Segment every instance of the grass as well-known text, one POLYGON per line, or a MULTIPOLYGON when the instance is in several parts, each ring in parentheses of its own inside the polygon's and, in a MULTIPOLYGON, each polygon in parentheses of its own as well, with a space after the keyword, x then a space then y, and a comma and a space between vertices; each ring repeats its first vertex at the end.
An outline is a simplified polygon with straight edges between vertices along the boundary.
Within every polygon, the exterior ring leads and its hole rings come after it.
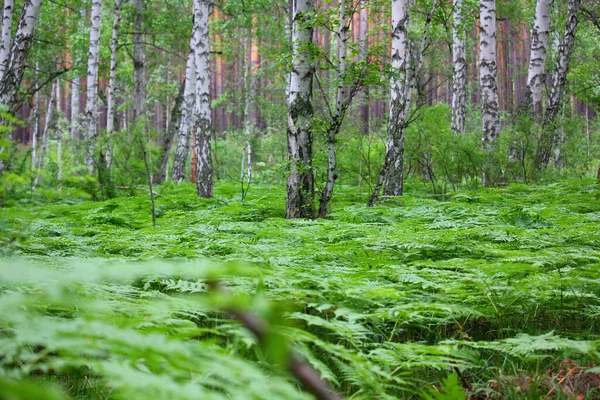
POLYGON ((580 365, 599 362, 600 189, 590 180, 570 180, 539 187, 512 185, 505 188, 453 193, 443 201, 431 198, 418 184, 409 185, 408 195, 371 208, 364 207, 365 196, 348 187, 338 189, 330 220, 284 220, 284 188, 254 185, 243 203, 236 186, 220 183, 214 199, 198 199, 191 185, 162 186, 157 197, 157 226, 152 227, 147 196, 123 197, 98 203, 71 198, 44 205, 32 198, 0 210, 4 270, 0 282, 0 376, 23 379, 27 377, 61 385, 63 392, 77 398, 307 398, 266 349, 259 347, 245 330, 220 311, 231 302, 251 309, 274 325, 344 396, 355 398, 406 398, 432 395, 425 387, 456 394, 452 372, 458 372, 470 395, 521 398, 525 395, 569 398, 568 390, 554 381, 566 359, 580 365), (232 295, 210 295, 203 281, 219 275, 232 295), (514 382, 527 377, 529 384, 514 382))

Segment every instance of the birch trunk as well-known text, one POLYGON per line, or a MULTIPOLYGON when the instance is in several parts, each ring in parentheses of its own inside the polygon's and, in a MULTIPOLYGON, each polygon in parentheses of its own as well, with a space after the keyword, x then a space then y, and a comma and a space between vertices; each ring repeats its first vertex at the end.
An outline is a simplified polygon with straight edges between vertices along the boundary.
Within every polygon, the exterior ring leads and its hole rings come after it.
POLYGON ((114 11, 114 17, 112 31, 112 35, 110 47, 111 54, 109 80, 107 90, 107 111, 106 132, 108 145, 105 155, 105 161, 108 168, 111 166, 112 152, 112 133, 114 130, 116 104, 114 95, 116 82, 117 64, 118 37, 119 33, 120 22, 121 0, 115 0, 114 11))
POLYGON ((133 70, 134 90, 133 124, 136 124, 144 116, 145 110, 144 104, 145 100, 144 68, 145 62, 145 48, 143 30, 143 0, 134 0, 133 3, 135 10, 135 17, 133 35, 133 44, 134 48, 133 57, 134 72, 133 70))
MULTIPOLYGON (((499 123, 497 77, 496 53, 497 49, 496 30, 496 0, 480 0, 480 82, 482 113, 482 143, 484 151, 490 151, 494 144, 499 133, 499 123)), ((485 167, 482 177, 482 183, 484 187, 489 184, 490 167, 485 167)))
POLYGON ((72 78, 71 87, 71 114, 70 129, 71 137, 74 142, 81 139, 80 136, 79 107, 80 109, 80 77, 77 75, 72 78))
POLYGON ((452 47, 453 55, 453 72, 452 115, 452 130, 457 133, 462 134, 465 130, 466 106, 466 93, 467 75, 465 31, 462 18, 463 0, 453 0, 453 43, 452 47))
POLYGON ((412 102, 412 90, 420 85, 419 78, 424 59, 425 50, 427 46, 432 18, 437 6, 437 1, 434 1, 427 15, 424 30, 419 48, 414 57, 412 48, 417 47, 408 40, 408 32, 409 16, 407 0, 392 0, 392 45, 391 64, 393 73, 390 80, 391 90, 389 108, 389 119, 387 128, 386 155, 374 190, 368 201, 369 206, 373 205, 379 194, 381 187, 384 186, 384 196, 401 196, 403 192, 403 163, 405 130, 409 122, 408 118, 412 102))
POLYGON ((548 99, 548 103, 544 119, 542 134, 538 143, 537 168, 540 170, 544 169, 549 163, 553 148, 558 144, 559 136, 556 131, 555 120, 559 113, 561 108, 570 60, 575 42, 575 36, 578 23, 578 16, 581 0, 569 0, 568 4, 567 19, 564 34, 559 46, 553 77, 551 91, 548 99))
POLYGON ((179 184, 185 180, 185 168, 189 150, 190 134, 193 124, 193 120, 194 116, 193 112, 195 100, 195 89, 196 81, 195 58, 194 53, 196 46, 196 35, 192 35, 190 47, 190 51, 187 62, 182 109, 181 121, 178 127, 177 144, 175 157, 174 161, 172 179, 179 184))
POLYGON ((387 129, 386 152, 384 179, 384 195, 389 196, 401 196, 403 192, 403 172, 404 134, 406 120, 411 106, 412 98, 410 70, 411 57, 410 46, 408 38, 409 13, 407 0, 392 0, 392 42, 391 65, 393 73, 390 82, 391 88, 389 110, 389 119, 387 129))
POLYGON ((25 0, 22 12, 16 33, 14 37, 5 70, 0 80, 0 104, 8 105, 11 109, 15 105, 16 95, 23 76, 25 65, 33 39, 34 29, 38 19, 43 0, 25 0))
POLYGON ((102 5, 102 0, 92 0, 90 36, 87 73, 86 110, 86 125, 87 129, 86 136, 86 145, 85 164, 88 168, 90 173, 93 171, 95 147, 95 143, 97 136, 98 117, 97 108, 98 84, 98 66, 100 43, 101 13, 102 5))
MULTIPOLYGON (((32 139, 32 150, 31 171, 35 170, 37 166, 37 142, 39 131, 39 91, 36 91, 33 97, 33 103, 32 114, 33 118, 32 139)), ((40 64, 36 63, 35 76, 35 82, 38 78, 38 73, 39 65, 40 64)))
POLYGON ((531 103, 526 105, 531 107, 535 114, 541 114, 542 110, 542 93, 546 79, 545 68, 547 56, 547 48, 549 39, 550 27, 550 17, 553 0, 537 0, 534 24, 531 31, 531 47, 529 65, 528 69, 526 101, 531 103))
POLYGON ((312 42, 313 28, 308 22, 314 10, 314 0, 292 0, 292 68, 289 80, 288 105, 288 124, 287 128, 288 146, 290 161, 290 170, 287 182, 286 218, 314 218, 314 179, 312 167, 312 129, 313 117, 312 94, 312 85, 314 70, 313 58, 308 48, 312 42))
POLYGON ((336 168, 337 164, 335 144, 336 137, 339 132, 349 100, 347 98, 347 89, 344 83, 346 72, 347 44, 348 38, 348 26, 347 22, 345 0, 340 0, 339 9, 339 26, 337 34, 337 42, 338 46, 337 51, 337 83, 334 115, 331 116, 331 120, 329 124, 327 135, 328 162, 327 173, 327 180, 321 195, 318 214, 319 218, 325 218, 327 213, 328 205, 333 193, 334 185, 337 178, 336 168))
POLYGON ((186 82, 181 86, 171 113, 167 126, 167 132, 162 144, 160 151, 161 152, 159 158, 160 159, 157 171, 154 176, 153 182, 158 184, 162 183, 166 180, 169 156, 171 152, 172 145, 174 137, 181 122, 182 116, 182 107, 186 82))
POLYGON ((194 55, 194 61, 196 72, 196 80, 194 114, 195 152, 197 160, 196 169, 196 192, 198 196, 208 198, 213 196, 213 173, 210 138, 211 134, 210 83, 210 49, 209 26, 210 0, 194 0, 194 33, 197 37, 194 55))
MULTIPOLYGON (((364 4, 360 12, 360 51, 359 56, 361 62, 368 63, 367 55, 369 42, 368 29, 369 28, 368 19, 369 12, 367 7, 364 4)), ((361 126, 361 131, 363 135, 369 135, 370 113, 370 107, 368 87, 364 87, 361 95, 360 93, 360 111, 361 115, 360 117, 362 125, 361 126)))
POLYGON ((2 80, 9 58, 11 45, 12 33, 12 18, 14 7, 14 0, 5 0, 3 10, 2 29, 0 41, 0 81, 2 80))
POLYGON ((53 81, 51 88, 50 97, 47 104, 45 120, 44 126, 42 134, 42 141, 40 155, 37 167, 38 171, 35 178, 33 185, 35 187, 38 185, 41 178, 41 172, 44 167, 48 144, 48 137, 52 121, 52 118, 56 101, 56 89, 57 81, 53 81))
MULTIPOLYGON (((63 173, 62 158, 62 128, 61 124, 57 124, 56 128, 57 146, 57 170, 58 190, 61 191, 63 173)), ((60 82, 57 82, 56 89, 56 104, 57 118, 61 118, 61 110, 60 103, 61 99, 60 82)))

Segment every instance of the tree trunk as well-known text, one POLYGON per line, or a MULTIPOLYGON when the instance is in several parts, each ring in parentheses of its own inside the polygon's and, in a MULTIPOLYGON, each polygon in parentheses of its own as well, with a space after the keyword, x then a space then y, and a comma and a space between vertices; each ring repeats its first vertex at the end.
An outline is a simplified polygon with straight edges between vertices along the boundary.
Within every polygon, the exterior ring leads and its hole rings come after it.
POLYGON ((0 82, 2 79, 9 60, 11 44, 12 34, 12 18, 14 7, 14 0, 4 0, 3 14, 2 25, 2 29, 0 41, 0 82))
POLYGON ((106 166, 110 169, 112 156, 112 133, 114 129, 115 117, 115 111, 116 107, 114 94, 116 82, 117 64, 118 37, 119 33, 120 22, 121 0, 115 0, 114 11, 114 17, 112 31, 112 35, 110 47, 111 54, 109 80, 107 90, 107 120, 106 124, 107 146, 105 157, 106 166))
POLYGON ((195 139, 195 151, 197 159, 196 172, 196 192, 198 196, 208 198, 212 197, 213 191, 213 172, 210 140, 212 127, 211 120, 210 95, 210 45, 209 28, 210 0, 194 0, 194 35, 197 35, 196 46, 194 53, 194 62, 196 70, 196 84, 194 113, 195 139))
MULTIPOLYGON (((364 4, 360 12, 360 54, 359 52, 360 61, 366 63, 368 62, 367 55, 369 43, 368 32, 368 20, 369 10, 364 4)), ((369 88, 365 87, 362 94, 360 94, 360 109, 361 131, 363 135, 369 135, 370 111, 369 94, 368 89, 369 88)))
MULTIPOLYGON (((32 151, 31 170, 34 171, 37 167, 37 142, 39 131, 39 91, 36 91, 33 97, 33 103, 32 114, 33 118, 32 137, 32 151)), ((36 63, 35 77, 35 81, 37 81, 39 65, 40 64, 36 63)))
POLYGON ((154 176, 153 182, 159 184, 163 183, 166 179, 169 156, 170 155, 173 141, 181 122, 182 116, 182 107, 186 83, 184 82, 181 86, 171 113, 166 135, 161 146, 159 158, 160 162, 158 166, 157 171, 154 176))
POLYGON ((534 24, 531 31, 531 47, 526 90, 527 90, 525 101, 530 102, 526 107, 531 107, 535 114, 541 114, 542 110, 542 93, 546 80, 545 67, 547 56, 547 51, 550 29, 550 19, 553 0, 537 0, 534 24))
POLYGON ((314 63, 311 52, 308 48, 312 44, 313 26, 308 22, 314 10, 314 0, 292 0, 292 62, 293 66, 290 74, 288 100, 288 125, 287 129, 288 149, 290 160, 290 170, 287 182, 286 218, 314 218, 314 177, 312 167, 312 126, 313 122, 312 85, 314 70, 314 63))
POLYGON ((452 47, 453 57, 453 82, 452 105, 452 130, 457 133, 462 134, 465 130, 466 106, 466 91, 467 75, 465 31, 462 18, 463 6, 463 0, 453 0, 453 5, 454 9, 453 14, 453 43, 452 47))
POLYGON ((327 138, 328 157, 327 180, 321 195, 318 214, 318 218, 325 218, 327 214, 328 205, 333 193, 334 185, 337 178, 337 164, 335 144, 336 138, 342 124, 345 112, 350 101, 347 97, 347 89, 344 82, 346 73, 347 43, 348 37, 348 25, 346 19, 346 11, 345 0, 340 0, 339 11, 339 26, 337 34, 337 82, 335 110, 328 127, 327 138))
POLYGON ((16 96, 18 90, 23 76, 25 65, 33 39, 34 29, 38 19, 43 0, 25 0, 23 9, 15 36, 12 45, 6 68, 0 80, 0 104, 8 105, 11 109, 15 106, 16 96))
POLYGON ((143 29, 143 0, 134 0, 133 3, 135 11, 135 17, 133 33, 133 44, 134 48, 133 55, 133 62, 134 68, 133 75, 134 85, 133 94, 134 98, 133 117, 133 124, 136 124, 145 114, 145 82, 144 78, 145 58, 145 47, 143 29))
POLYGON ((90 36, 88 60, 87 75, 86 108, 86 125, 87 129, 86 136, 86 146, 85 163, 90 173, 93 171, 94 161, 95 144, 98 132, 98 117, 97 108, 98 86, 98 65, 100 45, 101 11, 102 9, 102 0, 92 0, 90 36))
MULTIPOLYGON (((62 137, 62 127, 57 123, 56 129, 57 145, 57 170, 58 190, 60 190, 62 185, 63 172, 62 157, 62 144, 63 146, 62 137)), ((61 96, 60 83, 61 82, 57 81, 56 90, 56 102, 57 118, 60 118, 61 114, 61 106, 60 108, 61 96)))
POLYGON ((41 172, 44 167, 48 144, 48 137, 51 126, 52 121, 52 117, 56 101, 56 89, 57 81, 55 80, 52 84, 51 89, 50 96, 46 110, 45 121, 42 136, 42 142, 40 154, 37 167, 38 171, 35 178, 33 186, 36 187, 39 183, 41 176, 41 172))
POLYGON ((392 37, 391 66, 394 73, 390 81, 391 91, 390 95, 389 118, 387 129, 386 152, 386 169, 383 180, 384 190, 384 196, 401 196, 403 192, 403 165, 405 124, 412 101, 411 78, 410 74, 411 54, 408 36, 408 28, 410 19, 407 0, 392 0, 392 37))
POLYGON ((575 41, 575 37, 578 21, 578 14, 580 6, 580 0, 569 0, 566 25, 562 41, 558 47, 555 69, 553 75, 552 86, 544 119, 541 138, 538 145, 536 165, 539 170, 545 169, 549 163, 553 148, 556 146, 560 136, 556 133, 555 120, 560 111, 562 103, 569 65, 575 41))
POLYGON ((194 54, 196 46, 196 35, 193 34, 191 39, 190 50, 187 61, 181 120, 178 129, 177 144, 175 157, 174 161, 172 179, 179 184, 185 180, 185 168, 188 155, 190 139, 190 133, 193 125, 195 97, 196 74, 195 63, 195 58, 194 54))
MULTIPOLYGON (((488 152, 492 149, 499 133, 499 123, 497 78, 496 51, 497 46, 496 35, 496 0, 480 0, 480 79, 482 111, 482 143, 484 151, 488 152)), ((490 178, 489 166, 485 166, 482 178, 483 186, 488 186, 490 178)))
POLYGON ((246 95, 244 111, 245 117, 246 154, 246 164, 245 179, 249 185, 252 180, 252 147, 251 138, 255 135, 258 124, 258 118, 256 106, 257 76, 259 64, 258 47, 258 41, 251 31, 249 43, 249 62, 246 69, 246 95))

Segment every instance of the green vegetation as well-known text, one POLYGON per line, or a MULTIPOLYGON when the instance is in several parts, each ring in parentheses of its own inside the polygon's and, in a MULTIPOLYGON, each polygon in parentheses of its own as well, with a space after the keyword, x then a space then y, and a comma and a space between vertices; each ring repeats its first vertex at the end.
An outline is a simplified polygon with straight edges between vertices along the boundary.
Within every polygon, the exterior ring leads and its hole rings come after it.
POLYGON ((534 187, 520 184, 431 196, 422 183, 407 182, 407 195, 371 208, 364 206, 367 193, 357 193, 356 187, 339 187, 330 220, 284 220, 284 187, 253 185, 242 203, 238 185, 218 183, 215 199, 198 199, 191 184, 165 185, 156 189, 157 225, 152 228, 147 191, 139 190, 138 195, 93 202, 72 193, 50 203, 39 191, 7 202, 0 212, 0 265, 0 375, 30 383, 16 386, 0 385, 19 398, 61 397, 60 392, 75 398, 180 399, 242 398, 271 399, 309 398, 282 367, 281 343, 288 340, 344 397, 365 399, 406 398, 465 399, 464 387, 474 396, 498 398, 595 398, 599 395, 576 381, 597 379, 597 373, 582 366, 600 363, 600 284, 600 188, 589 180, 562 180, 550 185, 534 187), (232 307, 250 310, 274 326, 265 346, 260 347, 244 327, 223 311, 232 307), (217 294, 208 288, 207 281, 219 278, 228 291, 217 294))

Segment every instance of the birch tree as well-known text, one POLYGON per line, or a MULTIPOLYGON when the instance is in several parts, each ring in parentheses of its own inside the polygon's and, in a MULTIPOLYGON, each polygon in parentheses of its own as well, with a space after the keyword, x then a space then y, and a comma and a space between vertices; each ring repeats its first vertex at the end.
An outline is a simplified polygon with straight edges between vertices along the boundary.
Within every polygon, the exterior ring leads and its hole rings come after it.
POLYGON ((4 0, 3 14, 2 21, 2 28, 0 42, 0 81, 1 81, 9 59, 11 45, 12 27, 12 19, 14 7, 14 0, 4 0))
POLYGON ((531 47, 526 90, 527 90, 526 101, 531 103, 526 105, 532 109, 536 114, 542 113, 542 92, 545 84, 546 78, 545 68, 547 56, 547 49, 550 31, 550 17, 553 0, 537 0, 534 23, 531 32, 531 47))
POLYGON ((196 164, 196 192, 198 196, 208 198, 213 196, 213 171, 210 139, 211 135, 210 82, 210 47, 209 28, 210 0, 194 0, 194 25, 193 34, 197 36, 196 41, 196 47, 194 51, 194 61, 196 72, 195 103, 194 108, 194 121, 196 164))
POLYGON ((112 133, 114 129, 115 119, 115 111, 116 107, 115 100, 115 92, 118 55, 118 41, 121 13, 121 0, 115 0, 114 11, 114 15, 110 48, 111 53, 109 79, 107 90, 107 112, 106 131, 108 146, 105 155, 106 164, 110 169, 112 154, 112 133))
POLYGON ((345 0, 339 0, 339 25, 337 31, 337 48, 336 77, 335 106, 331 107, 327 98, 324 98, 329 116, 329 121, 327 121, 327 152, 328 156, 327 171, 327 179, 322 191, 319 203, 318 218, 325 218, 327 214, 329 201, 331 200, 335 182, 337 179, 337 169, 336 138, 340 130, 347 111, 354 97, 358 91, 362 83, 362 75, 365 70, 361 71, 361 76, 354 77, 355 81, 350 89, 345 82, 348 80, 347 71, 347 57, 348 55, 347 46, 349 26, 345 0))
POLYGON ((464 133, 465 128, 466 106, 466 87, 467 75, 465 30, 462 17, 463 7, 463 0, 453 0, 453 42, 452 46, 453 58, 453 82, 452 105, 452 130, 457 133, 464 133))
POLYGON ((185 168, 189 151, 190 133, 193 125, 196 81, 195 56, 196 43, 197 35, 192 34, 189 53, 186 66, 186 71, 181 118, 178 128, 177 143, 175 156, 174 160, 172 178, 174 182, 181 183, 185 178, 185 168))
POLYGON ((312 130, 313 117, 312 94, 312 86, 314 71, 314 63, 310 48, 312 41, 313 29, 310 19, 314 10, 314 0, 293 0, 291 13, 292 27, 292 69, 290 75, 288 97, 288 118, 287 132, 290 167, 287 183, 286 218, 314 218, 314 177, 312 167, 312 143, 313 139, 312 130))
MULTIPOLYGON (((496 78, 497 74, 496 55, 497 42, 496 37, 496 0, 480 0, 480 84, 482 111, 482 143, 483 147, 486 152, 491 150, 499 133, 498 91, 496 78)), ((489 172, 487 166, 482 176, 482 185, 486 187, 489 183, 489 172)))
POLYGON ((386 155, 374 191, 370 197, 368 204, 372 205, 378 197, 381 188, 383 185, 385 196, 401 196, 403 192, 404 176, 403 164, 404 158, 405 130, 410 122, 410 111, 413 100, 413 89, 417 87, 418 77, 423 64, 423 58, 427 44, 430 26, 433 15, 438 3, 434 1, 426 17, 423 35, 421 35, 420 47, 410 41, 408 35, 408 29, 410 21, 409 4, 408 0, 392 0, 392 34, 390 92, 389 114, 386 143, 386 155))
POLYGON ((133 86, 134 84, 133 93, 134 100, 133 109, 133 124, 137 123, 144 115, 145 111, 145 82, 144 78, 145 56, 145 47, 143 29, 143 13, 144 7, 143 0, 133 0, 133 4, 135 12, 135 16, 133 34, 133 86))
POLYGON ((57 94, 56 90, 57 86, 57 79, 52 84, 50 92, 50 95, 46 109, 45 121, 42 133, 42 140, 40 154, 37 166, 36 164, 37 171, 36 176, 34 180, 33 186, 35 187, 38 185, 41 178, 41 170, 43 170, 48 146, 48 138, 51 127, 54 110, 57 99, 57 94))
POLYGON ((558 145, 559 135, 556 133, 555 120, 559 113, 562 105, 562 99, 564 94, 567 75, 575 41, 576 30, 578 23, 578 16, 581 0, 568 0, 568 5, 567 18, 563 37, 558 47, 556 62, 552 78, 552 85, 544 118, 542 133, 538 144, 536 165, 539 170, 544 169, 549 163, 553 148, 558 145))
MULTIPOLYGON (((10 52, 6 59, 4 71, 0 78, 0 103, 12 107, 15 105, 16 95, 23 77, 25 65, 33 39, 35 26, 37 22, 43 0, 25 0, 16 33, 12 41, 10 52)), ((6 7, 3 11, 6 12, 6 7)), ((2 39, 4 42, 4 35, 2 39)))
POLYGON ((158 167, 153 179, 153 182, 158 183, 164 182, 167 176, 167 169, 173 141, 176 135, 181 122, 184 93, 186 82, 181 85, 168 121, 167 132, 160 146, 160 153, 158 167))
POLYGON ((102 8, 102 0, 92 0, 90 37, 88 57, 87 74, 86 109, 86 125, 87 129, 86 136, 86 142, 85 165, 89 168, 89 172, 93 170, 95 146, 96 139, 98 134, 97 127, 98 120, 97 109, 98 83, 98 65, 100 45, 101 12, 102 8))

